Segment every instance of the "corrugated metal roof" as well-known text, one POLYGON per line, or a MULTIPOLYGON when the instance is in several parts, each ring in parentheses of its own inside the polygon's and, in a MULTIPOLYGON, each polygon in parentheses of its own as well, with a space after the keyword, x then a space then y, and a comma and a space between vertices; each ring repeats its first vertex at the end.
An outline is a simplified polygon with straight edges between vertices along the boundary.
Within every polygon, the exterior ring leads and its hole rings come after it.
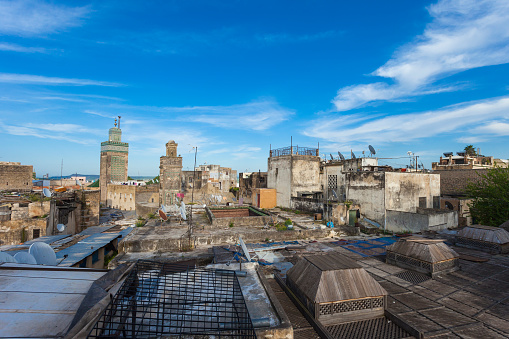
POLYGON ((89 227, 78 234, 85 235, 90 235, 104 232, 114 227, 115 227, 115 225, 112 225, 108 226, 93 226, 89 227))
POLYGON ((63 235, 44 236, 25 242, 24 245, 30 245, 36 242, 43 242, 49 244, 54 243, 52 242, 58 241, 62 239, 66 238, 70 236, 69 234, 61 234, 63 235))
POLYGON ((440 239, 428 239, 420 237, 411 237, 407 238, 403 238, 387 247, 387 252, 392 252, 423 261, 431 263, 435 263, 452 259, 459 258, 459 256, 455 251, 451 249, 440 239))
POLYGON ((75 244, 56 253, 57 260, 64 258, 64 254, 68 256, 57 265, 70 267, 92 254, 100 248, 104 247, 117 237, 118 239, 121 235, 118 233, 97 233, 90 236, 75 244))
POLYGON ((100 272, 83 269, 73 269, 59 268, 35 265, 17 264, 0 264, 0 293, 2 297, 2 302, 0 308, 0 338, 48 338, 63 337, 67 332, 80 305, 93 282, 107 272, 100 272))
POLYGON ((293 282, 307 298, 317 303, 332 302, 344 300, 357 299, 387 295, 387 292, 360 266, 346 257, 338 253, 333 253, 326 255, 321 255, 305 257, 287 272, 287 278, 293 282), (336 269, 322 270, 310 260, 319 261, 322 267, 342 267, 336 269), (328 260, 334 261, 333 264, 323 263, 328 260), (323 257, 321 258, 312 258, 314 257, 323 257))
POLYGON ((479 225, 472 225, 464 228, 458 232, 458 237, 461 237, 476 240, 492 243, 500 244, 504 244, 509 243, 509 232, 502 228, 496 227, 487 226, 479 225))

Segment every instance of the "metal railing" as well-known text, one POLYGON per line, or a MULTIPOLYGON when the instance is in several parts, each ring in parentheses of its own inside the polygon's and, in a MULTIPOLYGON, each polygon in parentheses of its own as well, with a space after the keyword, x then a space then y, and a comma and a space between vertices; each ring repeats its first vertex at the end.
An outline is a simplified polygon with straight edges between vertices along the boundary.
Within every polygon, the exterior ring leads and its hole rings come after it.
POLYGON ((293 146, 288 146, 290 147, 285 147, 271 150, 270 153, 270 157, 274 157, 293 154, 294 155, 303 155, 318 156, 320 151, 316 148, 305 147, 293 146))

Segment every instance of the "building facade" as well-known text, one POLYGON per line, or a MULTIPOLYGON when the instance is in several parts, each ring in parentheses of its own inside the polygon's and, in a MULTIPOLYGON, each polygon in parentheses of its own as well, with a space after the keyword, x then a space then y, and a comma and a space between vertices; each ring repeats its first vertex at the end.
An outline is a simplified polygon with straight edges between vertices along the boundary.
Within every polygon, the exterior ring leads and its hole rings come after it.
POLYGON ((18 162, 0 162, 0 190, 18 191, 23 190, 32 190, 33 166, 29 165, 22 165, 18 162))
POLYGON ((177 194, 180 194, 182 189, 182 157, 178 156, 177 149, 178 145, 175 141, 171 140, 166 145, 166 155, 160 157, 160 203, 166 205, 171 205, 176 203, 177 194))
POLYGON ((207 182, 221 191, 228 191, 232 187, 237 187, 237 171, 227 167, 221 167, 220 165, 206 164, 196 167, 196 171, 201 171, 208 174, 207 182))
POLYGON ((129 144, 121 141, 122 132, 120 128, 117 128, 115 122, 115 126, 109 130, 109 137, 108 141, 102 142, 101 145, 100 170, 100 180, 101 202, 106 204, 107 196, 107 185, 113 182, 125 182, 128 178, 128 154, 129 144))

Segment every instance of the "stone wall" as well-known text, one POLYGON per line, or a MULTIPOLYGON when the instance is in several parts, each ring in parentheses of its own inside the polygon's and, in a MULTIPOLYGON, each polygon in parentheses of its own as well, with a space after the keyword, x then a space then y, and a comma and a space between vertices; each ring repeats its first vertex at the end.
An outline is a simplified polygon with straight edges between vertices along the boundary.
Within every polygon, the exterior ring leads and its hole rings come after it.
POLYGON ((136 188, 136 204, 155 204, 156 206, 160 206, 159 195, 159 185, 155 184, 156 185, 138 186, 136 188))
POLYGON ((458 215, 456 211, 447 211, 425 210, 419 209, 417 213, 387 210, 386 224, 386 228, 388 231, 399 232, 413 232, 411 233, 426 231, 437 231, 449 228, 456 228, 458 224, 458 215))
POLYGON ((433 173, 440 175, 440 181, 441 195, 464 196, 466 195, 466 188, 469 182, 475 182, 481 179, 480 175, 487 173, 488 169, 479 169, 477 170, 471 169, 469 170, 435 170, 433 173))
POLYGON ((96 226, 99 225, 100 209, 100 191, 82 191, 82 198, 81 196, 82 204, 82 222, 81 226, 84 227, 96 226))
POLYGON ((459 212, 458 213, 458 226, 461 227, 468 226, 473 224, 472 218, 470 214, 470 210, 469 204, 471 204, 474 199, 458 198, 446 197, 442 197, 440 201, 440 209, 447 209, 459 212))
POLYGON ((210 222, 211 222, 212 227, 227 227, 231 225, 236 226, 264 226, 273 219, 270 216, 253 207, 241 208, 209 209, 207 206, 205 209, 210 222))
POLYGON ((39 202, 35 202, 29 203, 28 208, 28 216, 29 218, 40 217, 45 215, 47 216, 50 212, 50 201, 41 201, 39 202))
POLYGON ((137 186, 123 185, 107 184, 107 197, 106 204, 108 207, 115 208, 126 211, 135 210, 136 196, 136 192, 137 186))
POLYGON ((33 219, 17 220, 13 220, 0 222, 0 246, 5 245, 16 245, 33 239, 34 231, 35 230, 39 232, 39 236, 46 236, 46 226, 47 220, 40 218, 35 218, 33 219))
POLYGON ((24 191, 32 189, 33 170, 33 166, 29 165, 22 165, 18 162, 0 162, 0 190, 19 191, 24 191))
POLYGON ((297 197, 292 197, 291 200, 291 208, 295 210, 303 211, 311 213, 324 213, 324 203, 322 200, 309 198, 297 197))

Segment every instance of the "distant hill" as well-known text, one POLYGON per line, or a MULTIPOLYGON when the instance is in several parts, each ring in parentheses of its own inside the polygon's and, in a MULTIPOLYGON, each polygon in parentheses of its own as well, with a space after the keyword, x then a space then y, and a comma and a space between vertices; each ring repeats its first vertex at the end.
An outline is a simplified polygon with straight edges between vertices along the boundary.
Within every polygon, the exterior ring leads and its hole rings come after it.
MULTIPOLYGON (((72 176, 84 176, 86 177, 88 181, 95 181, 99 179, 100 175, 93 174, 93 175, 86 174, 82 174, 78 173, 79 174, 74 174, 63 176, 61 177, 64 179, 68 179, 72 176)), ((130 176, 135 180, 149 180, 154 178, 156 176, 130 176)), ((53 176, 48 178, 51 180, 59 180, 61 176, 53 176)), ((41 179, 43 178, 39 178, 37 179, 41 179)))

